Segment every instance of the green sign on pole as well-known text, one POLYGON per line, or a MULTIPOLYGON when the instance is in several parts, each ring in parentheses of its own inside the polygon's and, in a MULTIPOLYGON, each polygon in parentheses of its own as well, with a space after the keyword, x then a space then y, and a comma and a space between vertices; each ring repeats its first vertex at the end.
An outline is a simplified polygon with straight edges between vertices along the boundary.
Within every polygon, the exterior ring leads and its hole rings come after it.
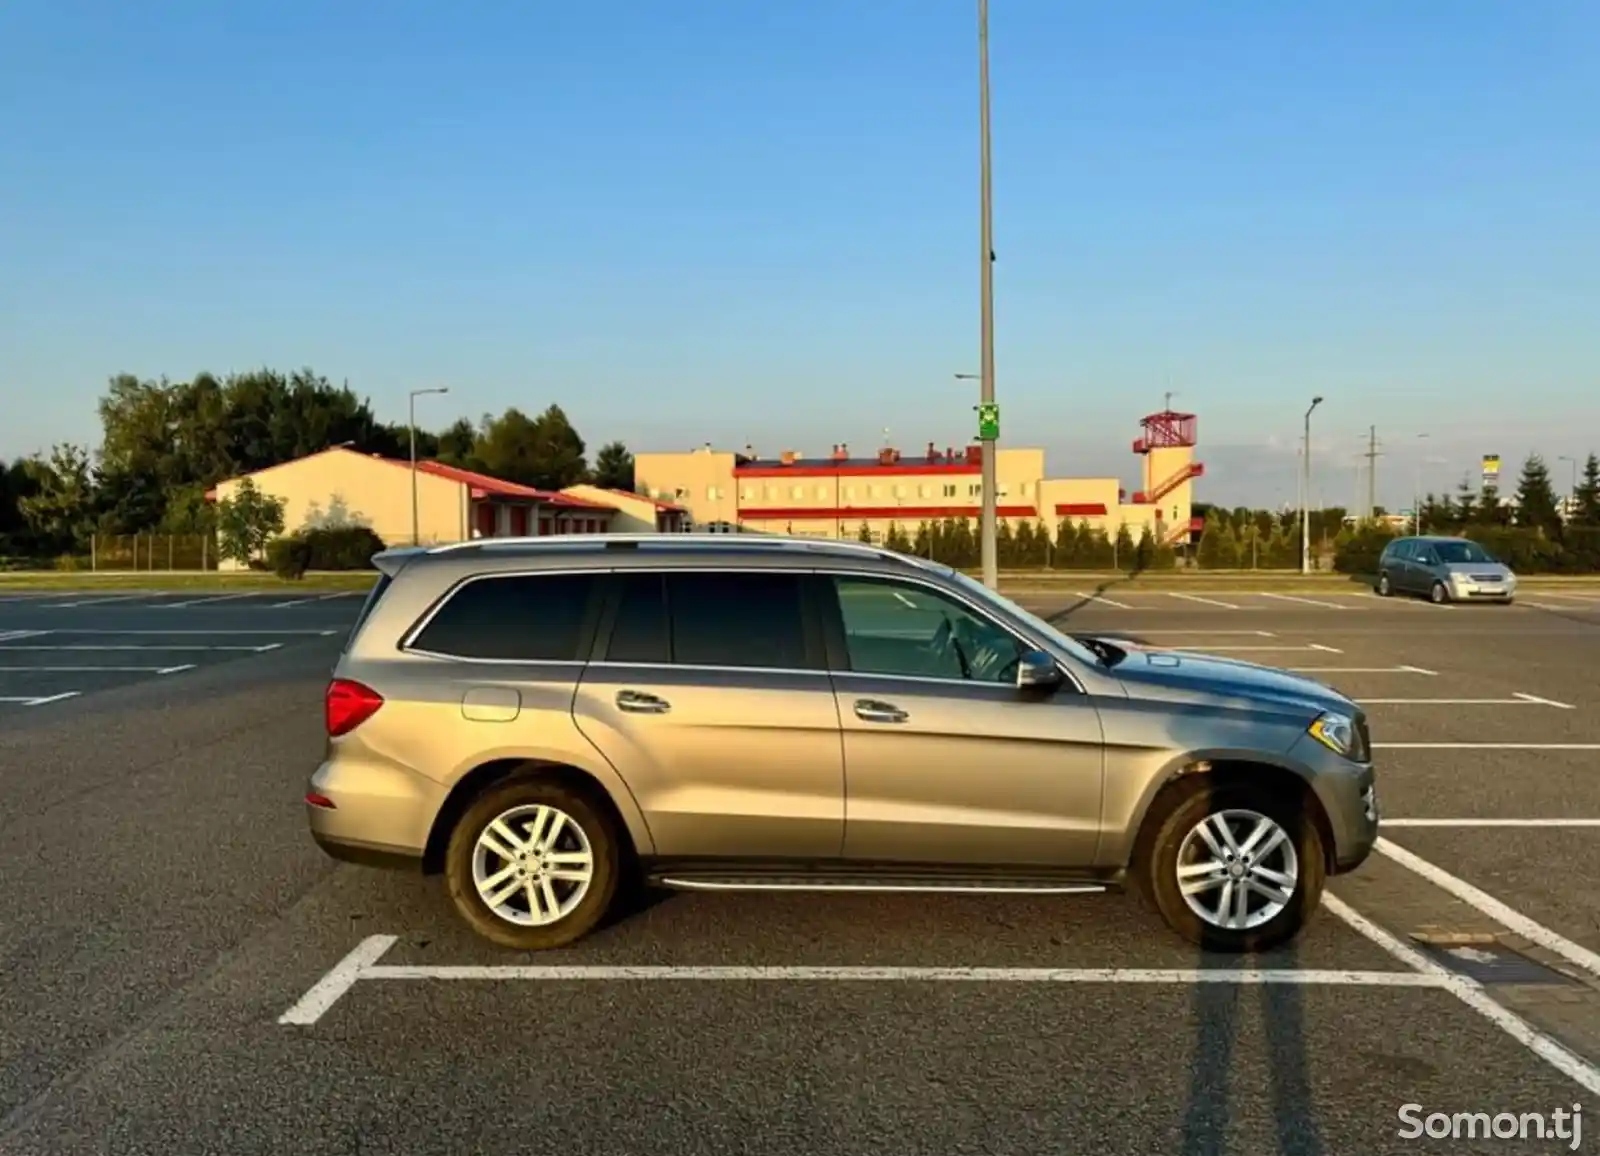
POLYGON ((999 405, 994 403, 987 403, 978 405, 978 438, 982 441, 989 441, 998 440, 999 434, 999 405))

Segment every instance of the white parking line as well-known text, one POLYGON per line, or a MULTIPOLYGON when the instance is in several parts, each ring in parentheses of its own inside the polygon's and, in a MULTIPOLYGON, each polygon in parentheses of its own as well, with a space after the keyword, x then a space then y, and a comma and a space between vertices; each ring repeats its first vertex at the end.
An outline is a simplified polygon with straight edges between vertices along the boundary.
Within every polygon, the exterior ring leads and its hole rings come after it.
POLYGON ((1352 608, 1342 604, 1299 596, 1263 592, 1261 596, 1264 597, 1333 609, 1342 610, 1352 608))
MULTIPOLYGON (((361 592, 338 592, 316 596, 310 596, 272 604, 266 608, 273 609, 278 609, 310 604, 351 597, 361 592)), ((909 606, 916 605, 896 591, 893 595, 909 606)))
POLYGON ((197 636, 214 637, 299 635, 306 636, 330 636, 339 632, 334 629, 137 629, 103 628, 94 629, 72 628, 68 629, 53 629, 43 633, 67 635, 132 636, 159 636, 164 637, 197 636))
POLYGON ((1232 610, 1238 610, 1242 608, 1236 604, 1218 600, 1184 593, 1168 592, 1170 597, 1232 610))
POLYGON ((259 596, 261 591, 249 591, 237 593, 204 597, 195 599, 163 604, 152 608, 176 609, 254 597, 259 596))
POLYGON ((6 665, 0 666, 0 672, 9 673, 143 673, 168 674, 195 668, 193 663, 188 665, 163 667, 151 666, 44 666, 6 665))
POLYGON ((1504 750, 1527 751, 1600 751, 1600 743, 1550 743, 1528 742, 1378 742, 1373 744, 1373 749, 1402 750, 1504 750))
POLYGON ((0 643, 16 640, 25 639, 44 635, 49 632, 38 630, 7 630, 0 632, 0 643))
POLYGON ((599 981, 710 982, 873 982, 1086 984, 1119 985, 1358 986, 1388 988, 1435 988, 1443 986, 1438 978, 1415 971, 1378 971, 1244 968, 1228 969, 1019 968, 886 966, 803 966, 499 965, 382 965, 377 962, 399 939, 393 935, 374 935, 365 939, 277 1019, 280 1025, 312 1026, 361 980, 589 982, 599 981))
POLYGON ((69 691, 46 697, 0 697, 0 704, 14 704, 32 707, 50 704, 78 696, 80 692, 76 691, 69 691))
POLYGON ((0 653, 13 652, 147 651, 170 652, 241 652, 260 653, 281 647, 283 643, 272 643, 261 646, 180 644, 171 645, 115 644, 13 645, 5 638, 0 638, 0 653))
POLYGON ((1433 979, 1438 987, 1448 990, 1464 1003, 1591 1093, 1600 1095, 1600 1068, 1537 1029, 1489 995, 1480 983, 1453 972, 1363 916, 1331 893, 1324 893, 1322 906, 1358 933, 1422 975, 1433 979))
POLYGON ((140 593, 106 597, 95 595, 68 602, 46 604, 40 608, 57 609, 64 609, 124 602, 151 596, 147 593, 140 593))
POLYGON ((1214 630, 1192 629, 1157 629, 1153 630, 1138 630, 1140 635, 1197 635, 1210 637, 1235 636, 1247 636, 1268 638, 1275 637, 1274 632, 1265 630, 1250 630, 1222 629, 1214 630))
POLYGON ((1389 667, 1296 667, 1286 668, 1293 673, 1324 673, 1329 674, 1338 673, 1357 674, 1402 673, 1429 676, 1436 676, 1438 672, 1409 665, 1400 665, 1389 667))
POLYGON ((1294 652, 1317 651, 1327 653, 1342 654, 1342 650, 1313 643, 1301 645, 1272 645, 1258 646, 1254 645, 1240 646, 1229 645, 1209 647, 1186 647, 1180 648, 1183 652, 1194 653, 1235 653, 1294 652))
POLYGON ((1381 819, 1381 827, 1420 828, 1600 828, 1600 818, 1589 819, 1573 818, 1467 818, 1456 819, 1442 818, 1386 818, 1381 819))
POLYGON ((1070 593, 1077 597, 1091 601, 1101 603, 1125 610, 1134 608, 1126 604, 1107 598, 1103 596, 1074 591, 1070 593))
POLYGON ((1372 705, 1506 705, 1510 706, 1531 705, 1551 706, 1560 709, 1576 709, 1573 705, 1519 693, 1510 698, 1368 698, 1360 700, 1365 704, 1372 705))
POLYGON ((1374 845, 1376 850, 1520 936, 1545 948, 1600 980, 1600 954, 1578 944, 1515 910, 1487 893, 1430 862, 1380 836, 1374 845))

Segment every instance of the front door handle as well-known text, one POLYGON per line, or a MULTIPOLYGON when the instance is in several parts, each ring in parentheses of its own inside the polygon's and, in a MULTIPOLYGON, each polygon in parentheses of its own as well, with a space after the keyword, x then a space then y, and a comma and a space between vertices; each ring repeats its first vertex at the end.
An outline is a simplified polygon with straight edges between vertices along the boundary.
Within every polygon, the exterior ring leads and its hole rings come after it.
POLYGON ((855 715, 864 721, 890 723, 904 722, 909 716, 907 712, 896 707, 892 704, 876 700, 863 699, 855 701, 854 708, 855 715))
POLYGON ((653 714, 664 714, 670 710, 670 704, 665 700, 655 695, 629 690, 621 690, 616 697, 616 703, 619 709, 630 713, 653 714))

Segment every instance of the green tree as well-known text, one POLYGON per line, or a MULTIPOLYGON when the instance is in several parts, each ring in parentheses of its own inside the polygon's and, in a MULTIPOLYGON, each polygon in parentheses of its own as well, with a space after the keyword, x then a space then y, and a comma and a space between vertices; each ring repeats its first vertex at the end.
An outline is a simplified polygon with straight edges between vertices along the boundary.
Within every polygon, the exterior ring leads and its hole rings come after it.
POLYGON ((1005 568, 1014 568, 1017 564, 1015 553, 1016 539, 1008 519, 1000 518, 996 530, 996 558, 999 566, 1005 568))
POLYGON ((1201 568, 1214 570, 1232 568, 1237 562, 1237 549, 1232 534, 1232 527, 1220 510, 1213 508, 1207 513, 1196 555, 1197 562, 1201 568))
POLYGON ((1600 458, 1591 452, 1586 458, 1582 478, 1575 492, 1575 508, 1572 520, 1578 525, 1594 527, 1600 527, 1600 458))
POLYGON ((857 534, 857 540, 862 543, 872 543, 873 537, 871 529, 868 522, 864 520, 860 523, 857 534))
POLYGON ((18 501, 19 511, 26 526, 39 544, 49 550, 63 550, 82 545, 93 531, 95 494, 88 453, 84 448, 63 442, 55 446, 47 459, 33 459, 24 463, 33 491, 18 501))
POLYGON ((1560 534, 1561 524, 1555 496, 1547 466, 1540 455, 1533 453, 1524 462, 1517 490, 1517 521, 1520 526, 1543 531, 1547 536, 1554 538, 1560 534))
POLYGON ((1133 567, 1136 561, 1136 545, 1127 522, 1121 522, 1112 541, 1113 550, 1111 566, 1126 571, 1133 567))
MULTIPOLYGON (((459 418, 437 436, 434 456, 441 462, 465 469, 484 472, 484 467, 477 455, 478 430, 467 418, 459 418)), ((633 489, 631 482, 627 489, 633 489)), ((629 463, 631 475, 631 457, 629 463)))
POLYGON ((621 441, 613 441, 601 447, 596 455, 593 472, 593 480, 596 485, 614 490, 633 491, 635 483, 635 469, 633 456, 621 441))
POLYGON ((1059 522, 1054 546, 1052 568, 1069 570, 1084 567, 1083 548, 1079 527, 1069 519, 1064 518, 1059 522))
POLYGON ((884 543, 889 548, 901 553, 913 553, 913 541, 899 522, 895 521, 890 523, 884 543))
POLYGON ((284 501, 259 490, 248 476, 240 481, 231 496, 221 499, 217 504, 218 553, 223 558, 246 565, 262 555, 268 542, 284 529, 284 501))

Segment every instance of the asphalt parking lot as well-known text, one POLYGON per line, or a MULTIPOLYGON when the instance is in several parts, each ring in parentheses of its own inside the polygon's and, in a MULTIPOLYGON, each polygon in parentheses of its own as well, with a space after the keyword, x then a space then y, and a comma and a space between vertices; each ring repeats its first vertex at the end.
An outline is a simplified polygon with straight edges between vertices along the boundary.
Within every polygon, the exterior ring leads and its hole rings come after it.
POLYGON ((299 797, 322 748, 320 691, 360 596, 0 596, 0 1153, 555 1151, 733 1153, 1350 1153, 1580 1150, 1600 1144, 1600 603, 1585 593, 1529 593, 1517 607, 1436 607, 1363 595, 1163 594, 1104 589, 1023 598, 1076 630, 1106 630, 1306 671, 1368 703, 1379 759, 1385 842, 1359 873, 1333 881, 1326 908, 1293 948, 1253 963, 1191 953, 1128 896, 1083 899, 674 895, 626 914, 574 949, 538 957, 507 955, 477 943, 451 916, 438 882, 332 864, 306 838, 299 797), (1418 1113, 1553 1113, 1583 1105, 1580 1140, 1407 1136, 1398 1112, 1411 1103, 1418 1113))

